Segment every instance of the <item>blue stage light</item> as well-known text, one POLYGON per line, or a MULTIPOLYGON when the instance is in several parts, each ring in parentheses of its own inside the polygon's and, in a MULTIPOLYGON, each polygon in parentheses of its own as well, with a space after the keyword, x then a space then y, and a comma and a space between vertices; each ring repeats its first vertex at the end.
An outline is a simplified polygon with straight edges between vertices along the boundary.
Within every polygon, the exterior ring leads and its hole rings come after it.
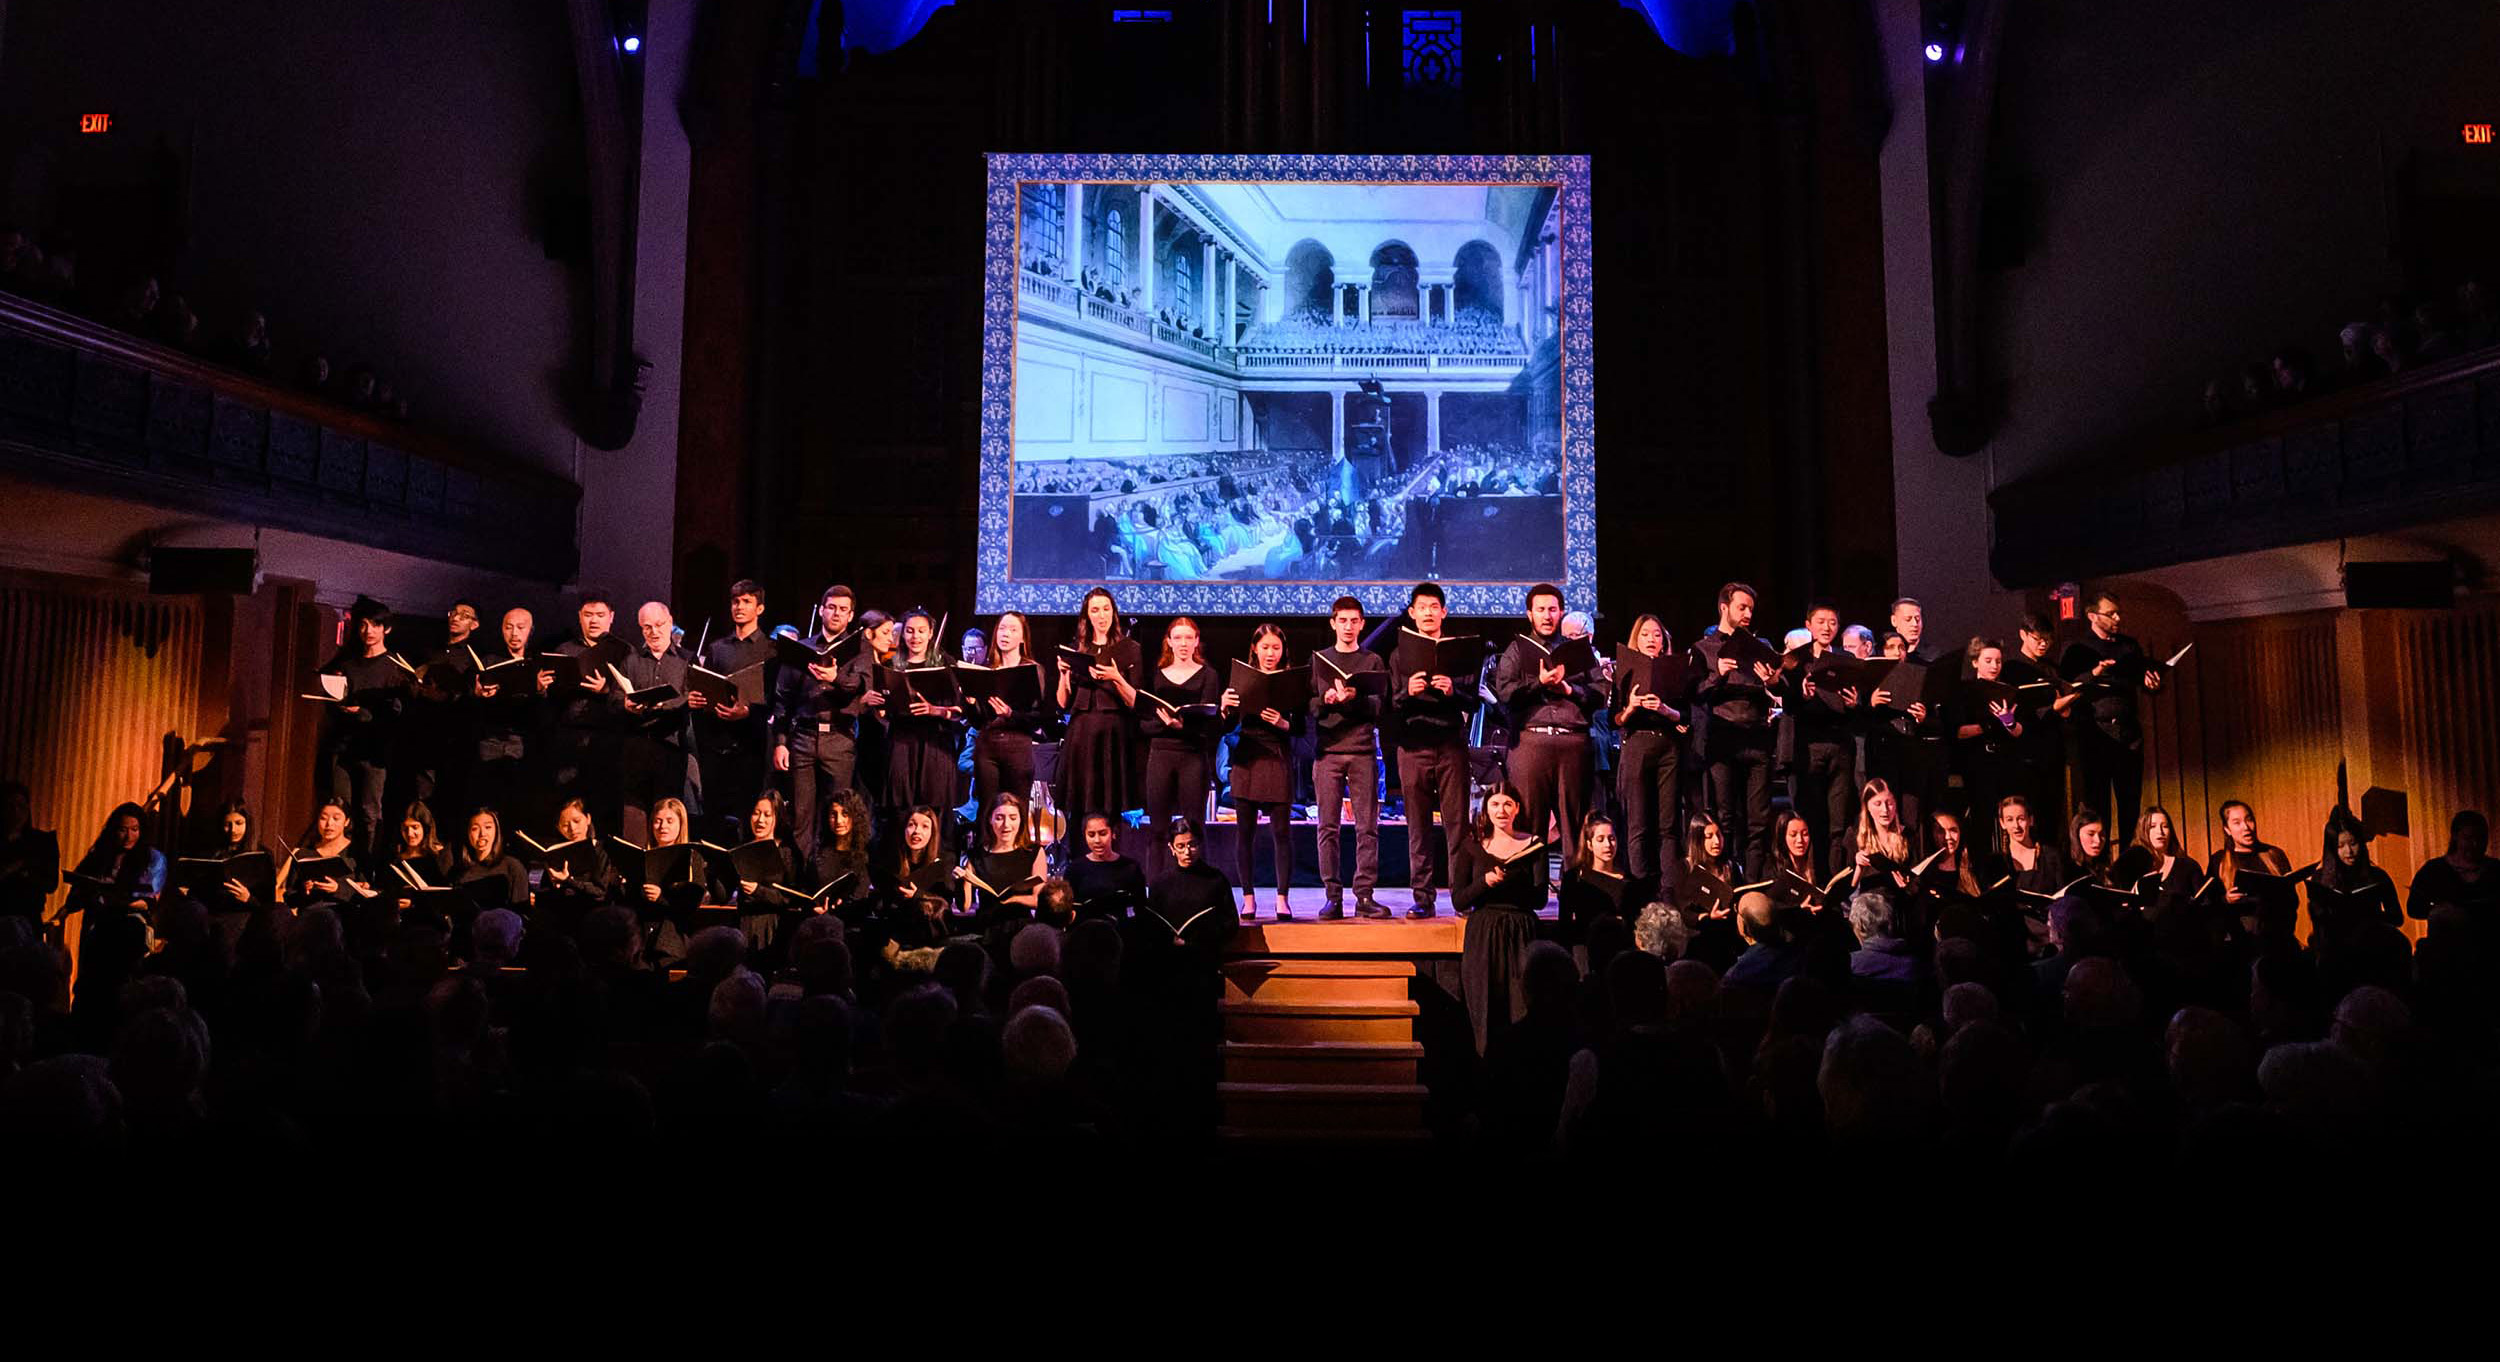
POLYGON ((641 45, 641 39, 637 36, 627 36, 622 41, 622 50, 629 54, 639 53, 641 45))
POLYGON ((1924 55, 1926 60, 1931 63, 1941 62, 1944 58, 1946 51, 1945 47, 1940 43, 1930 42, 1924 46, 1924 55))

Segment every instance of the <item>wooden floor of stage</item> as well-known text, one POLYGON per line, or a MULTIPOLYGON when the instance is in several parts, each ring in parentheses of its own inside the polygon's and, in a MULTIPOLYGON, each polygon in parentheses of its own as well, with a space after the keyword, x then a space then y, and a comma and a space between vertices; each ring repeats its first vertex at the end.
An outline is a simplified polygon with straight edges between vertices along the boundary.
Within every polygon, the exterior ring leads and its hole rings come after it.
MULTIPOLYGON (((1323 890, 1299 887, 1291 897, 1294 919, 1280 922, 1275 916, 1276 898, 1271 888, 1262 890, 1257 920, 1245 923, 1227 952, 1234 956, 1383 956, 1406 957, 1462 954, 1465 920, 1454 913, 1447 892, 1437 895, 1437 913, 1432 919, 1411 919, 1405 915, 1415 899, 1405 887, 1381 887, 1375 891, 1374 900, 1393 914, 1386 920, 1354 917, 1351 893, 1345 900, 1347 917, 1325 922, 1315 917, 1326 901, 1323 890)), ((1539 915, 1549 921, 1557 915, 1550 903, 1539 915)))

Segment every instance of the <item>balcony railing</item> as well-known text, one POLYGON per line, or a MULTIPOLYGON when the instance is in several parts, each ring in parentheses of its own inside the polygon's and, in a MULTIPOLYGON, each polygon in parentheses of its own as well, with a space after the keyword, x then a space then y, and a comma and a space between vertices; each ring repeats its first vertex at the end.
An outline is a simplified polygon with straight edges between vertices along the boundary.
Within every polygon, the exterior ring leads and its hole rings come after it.
POLYGON ((12 296, 0 295, 0 466, 51 483, 255 525, 287 529, 553 582, 568 580, 577 568, 577 485, 510 456, 388 421, 12 296))
POLYGON ((1990 495, 1995 524, 1992 570, 2006 587, 2040 586, 2353 535, 2383 533, 2442 519, 2500 509, 2500 349, 2486 349, 2206 432, 2110 447, 2054 472, 2007 485, 1990 495))

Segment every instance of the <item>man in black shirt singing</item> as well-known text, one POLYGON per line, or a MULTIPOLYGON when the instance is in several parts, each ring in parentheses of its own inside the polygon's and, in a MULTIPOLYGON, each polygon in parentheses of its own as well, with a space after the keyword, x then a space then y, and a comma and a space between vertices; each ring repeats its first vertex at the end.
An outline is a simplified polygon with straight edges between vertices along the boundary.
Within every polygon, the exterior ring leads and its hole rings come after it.
POLYGON ((1809 605, 1804 624, 1809 636, 1803 664, 1788 675, 1783 694, 1793 740, 1794 808, 1804 817, 1823 852, 1825 868, 1838 865, 1840 840, 1854 825, 1857 795, 1856 729, 1850 718, 1862 699, 1855 689, 1818 687, 1810 667, 1835 652, 1841 623, 1835 606, 1819 601, 1809 605))
MULTIPOLYGON (((1413 905, 1410 918, 1434 917, 1436 866, 1446 873, 1468 815, 1470 717, 1481 702, 1478 678, 1470 668, 1470 675, 1455 677, 1418 671, 1390 677, 1389 710, 1405 809, 1413 905)), ((1446 600, 1441 586, 1423 581, 1411 591, 1408 613, 1415 634, 1437 640, 1446 637, 1446 600)))
MULTIPOLYGON (((762 789, 771 736, 769 702, 696 708, 697 747, 706 806, 714 821, 733 820, 742 832, 745 818, 762 789)), ((769 676, 775 646, 760 622, 766 602, 765 589, 755 581, 743 579, 730 586, 728 608, 731 630, 709 641, 698 661, 707 669, 730 677, 759 664, 769 676)), ((747 839, 735 833, 732 846, 747 839)))
MULTIPOLYGON (((847 670, 837 656, 822 661, 779 668, 772 721, 776 730, 775 767, 791 774, 794 822, 801 848, 812 856, 823 832, 824 805, 854 784, 857 760, 858 703, 865 689, 861 673, 847 670)), ((821 593, 815 630, 806 639, 811 648, 825 649, 852 632, 855 597, 850 587, 836 584, 821 593)), ((852 659, 872 653, 863 647, 852 659)))
POLYGON ((2137 815, 2143 775, 2142 736, 2136 696, 2161 690, 2163 675, 2145 656, 2137 640, 2118 631, 2122 616, 2117 598, 2104 591, 2093 597, 2086 616, 2090 632, 2064 650, 2059 669, 2064 678, 2080 684, 2076 729, 2077 805, 2107 811, 2110 829, 2132 829, 2137 815))
POLYGON ((350 608, 350 637, 321 671, 345 678, 345 699, 327 707, 320 743, 321 795, 347 801, 359 819, 359 847, 366 846, 382 837, 390 758, 406 696, 407 672, 389 657, 390 612, 381 602, 359 596, 350 608))
POLYGON ((676 642, 673 616, 667 604, 653 600, 642 605, 636 617, 640 642, 618 667, 627 684, 616 697, 629 723, 623 750, 623 835, 634 841, 647 841, 649 811, 663 799, 680 799, 699 809, 700 797, 693 765, 690 697, 686 692, 688 653, 676 642), (639 700, 635 694, 663 689, 671 693, 662 698, 639 700))
POLYGON ((1343 595, 1333 603, 1330 621, 1335 645, 1315 654, 1312 663, 1313 717, 1318 749, 1313 775, 1319 818, 1318 859, 1327 898, 1319 915, 1324 921, 1342 918, 1345 883, 1340 868, 1339 828, 1345 794, 1353 795, 1357 853, 1353 883, 1357 915, 1371 919, 1389 916, 1373 899, 1378 870, 1378 750, 1376 733, 1383 703, 1379 687, 1387 669, 1381 658, 1360 645, 1365 621, 1360 600, 1343 595), (1360 681, 1366 675, 1382 679, 1360 681))
POLYGON ((1773 749, 1769 687, 1779 679, 1778 666, 1761 658, 1756 647, 1738 648, 1738 638, 1750 638, 1756 595, 1747 583, 1729 582, 1717 594, 1718 624, 1694 644, 1692 664, 1696 700, 1707 708, 1703 723, 1703 760, 1708 803, 1731 847, 1743 845, 1742 864, 1750 871, 1759 871, 1769 859, 1770 779, 1773 749))
POLYGON ((1558 631, 1565 606, 1559 588, 1541 582, 1528 590, 1526 604, 1529 632, 1513 639, 1501 654, 1493 684, 1494 697, 1512 717, 1514 741, 1508 760, 1508 774, 1527 801, 1520 825, 1535 839, 1555 835, 1566 849, 1575 845, 1578 825, 1585 812, 1594 765, 1590 717, 1606 700, 1588 665, 1573 666, 1551 658, 1564 641, 1558 631), (1559 834, 1549 834, 1549 819, 1559 823, 1559 834))

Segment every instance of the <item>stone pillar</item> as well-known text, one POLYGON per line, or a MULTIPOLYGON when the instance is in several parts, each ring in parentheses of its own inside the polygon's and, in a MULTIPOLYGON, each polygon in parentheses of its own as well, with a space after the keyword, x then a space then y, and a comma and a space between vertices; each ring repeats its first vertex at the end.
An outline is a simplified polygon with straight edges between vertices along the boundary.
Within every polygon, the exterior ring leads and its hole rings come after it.
POLYGON ((1258 309, 1260 320, 1265 323, 1273 324, 1281 321, 1284 296, 1281 275, 1262 275, 1258 309))
POLYGON ((1222 323, 1219 339, 1220 343, 1229 348, 1236 343, 1237 307, 1237 285, 1239 270, 1238 261, 1227 259, 1224 264, 1224 283, 1222 323))
POLYGON ((1443 394, 1438 389, 1427 393, 1428 404, 1427 437, 1427 455, 1439 453, 1441 446, 1441 401, 1443 394))
POLYGON ((1340 326, 1345 325, 1345 301, 1347 285, 1331 285, 1331 319, 1333 325, 1340 326))
POLYGON ((1204 267, 1201 273, 1200 324, 1210 335, 1215 334, 1214 316, 1218 295, 1216 284, 1216 273, 1220 254, 1212 237, 1202 237, 1202 256, 1204 267))
POLYGON ((1063 279, 1075 286, 1081 280, 1085 255, 1085 223, 1084 210, 1087 186, 1080 182, 1066 185, 1065 209, 1066 215, 1063 224, 1063 279))
POLYGON ((1361 324, 1368 326, 1371 319, 1371 303, 1372 285, 1368 284, 1357 285, 1361 324))
POLYGON ((1155 310, 1155 236, 1153 188, 1150 184, 1142 190, 1139 197, 1139 220, 1138 224, 1140 309, 1152 316, 1155 310))
POLYGON ((1341 390, 1332 390, 1330 395, 1331 403, 1331 457, 1343 454, 1344 446, 1345 393, 1341 390))

